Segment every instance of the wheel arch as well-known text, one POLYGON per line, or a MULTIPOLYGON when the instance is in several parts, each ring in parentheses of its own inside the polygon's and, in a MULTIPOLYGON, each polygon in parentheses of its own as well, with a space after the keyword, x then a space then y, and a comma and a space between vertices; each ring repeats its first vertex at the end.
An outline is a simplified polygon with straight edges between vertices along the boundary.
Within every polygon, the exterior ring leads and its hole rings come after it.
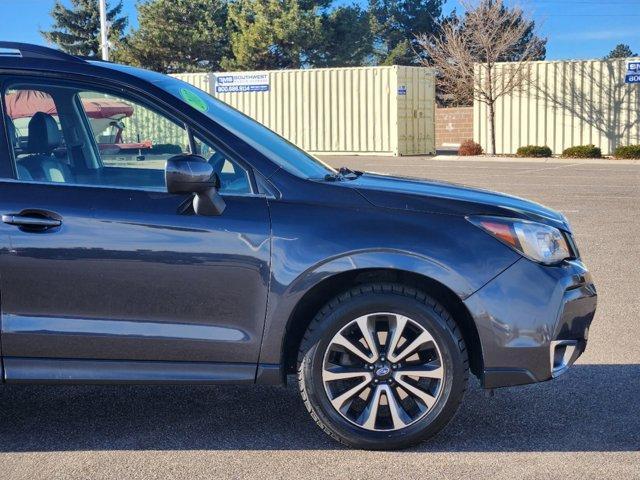
POLYGON ((297 353, 306 329, 316 314, 330 299, 343 292, 360 284, 375 283, 398 283, 419 289, 442 304, 452 316, 461 330, 469 355, 470 368, 473 374, 480 377, 483 370, 482 346, 476 325, 470 313, 464 304, 459 294, 439 280, 427 275, 413 271, 389 267, 370 267, 344 271, 325 277, 306 291, 296 304, 289 317, 282 343, 281 362, 284 374, 293 373, 297 367, 297 353))

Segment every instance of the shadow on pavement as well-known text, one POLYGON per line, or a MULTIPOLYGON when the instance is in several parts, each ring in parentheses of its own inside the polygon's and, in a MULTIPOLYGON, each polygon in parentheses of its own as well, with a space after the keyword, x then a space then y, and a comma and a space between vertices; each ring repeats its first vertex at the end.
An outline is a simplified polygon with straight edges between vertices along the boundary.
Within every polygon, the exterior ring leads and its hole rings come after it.
MULTIPOLYGON (((313 424, 298 396, 296 386, 280 387, 195 387, 35 386, 5 385, 0 388, 0 452, 93 450, 257 450, 342 449, 313 424)), ((438 436, 414 450, 427 451, 510 452, 515 451, 635 451, 640 449, 640 364, 619 365, 577 365, 562 377, 552 382, 524 387, 498 390, 493 398, 486 397, 474 379, 456 418, 438 436)))

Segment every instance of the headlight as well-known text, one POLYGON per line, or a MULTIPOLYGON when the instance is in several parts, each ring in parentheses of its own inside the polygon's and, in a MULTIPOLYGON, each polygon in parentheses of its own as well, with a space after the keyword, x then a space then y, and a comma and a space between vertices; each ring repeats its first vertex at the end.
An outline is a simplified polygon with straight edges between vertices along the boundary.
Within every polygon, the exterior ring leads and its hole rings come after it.
POLYGON ((524 220, 499 217, 489 217, 477 216, 468 218, 468 220, 507 245, 531 260, 548 265, 557 263, 572 256, 564 235, 559 229, 543 224, 524 220))

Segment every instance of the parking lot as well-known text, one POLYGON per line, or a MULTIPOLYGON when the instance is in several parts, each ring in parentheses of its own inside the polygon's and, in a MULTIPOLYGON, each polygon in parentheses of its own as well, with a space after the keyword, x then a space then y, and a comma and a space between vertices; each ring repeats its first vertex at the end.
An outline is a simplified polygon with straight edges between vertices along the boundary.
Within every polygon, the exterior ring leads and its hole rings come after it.
POLYGON ((367 452, 347 450, 333 442, 310 420, 293 383, 286 387, 68 387, 0 386, 0 478, 120 478, 347 478, 351 479, 456 478, 640 478, 640 165, 568 162, 546 163, 432 160, 423 158, 353 158, 330 158, 333 164, 381 172, 446 180, 498 190, 532 199, 564 212, 572 223, 583 258, 592 271, 599 293, 599 304, 587 351, 566 375, 545 384, 498 390, 492 398, 483 394, 474 379, 457 416, 439 436, 416 449, 400 452, 367 452))

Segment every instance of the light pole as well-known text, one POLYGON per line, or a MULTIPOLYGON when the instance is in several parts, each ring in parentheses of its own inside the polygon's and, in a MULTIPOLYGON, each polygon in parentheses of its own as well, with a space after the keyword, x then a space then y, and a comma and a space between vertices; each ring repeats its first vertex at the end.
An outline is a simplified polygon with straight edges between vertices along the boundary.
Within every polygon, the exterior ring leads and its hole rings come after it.
POLYGON ((99 0, 100 20, 100 32, 102 56, 102 60, 108 61, 109 59, 108 27, 107 21, 106 6, 106 0, 99 0))

